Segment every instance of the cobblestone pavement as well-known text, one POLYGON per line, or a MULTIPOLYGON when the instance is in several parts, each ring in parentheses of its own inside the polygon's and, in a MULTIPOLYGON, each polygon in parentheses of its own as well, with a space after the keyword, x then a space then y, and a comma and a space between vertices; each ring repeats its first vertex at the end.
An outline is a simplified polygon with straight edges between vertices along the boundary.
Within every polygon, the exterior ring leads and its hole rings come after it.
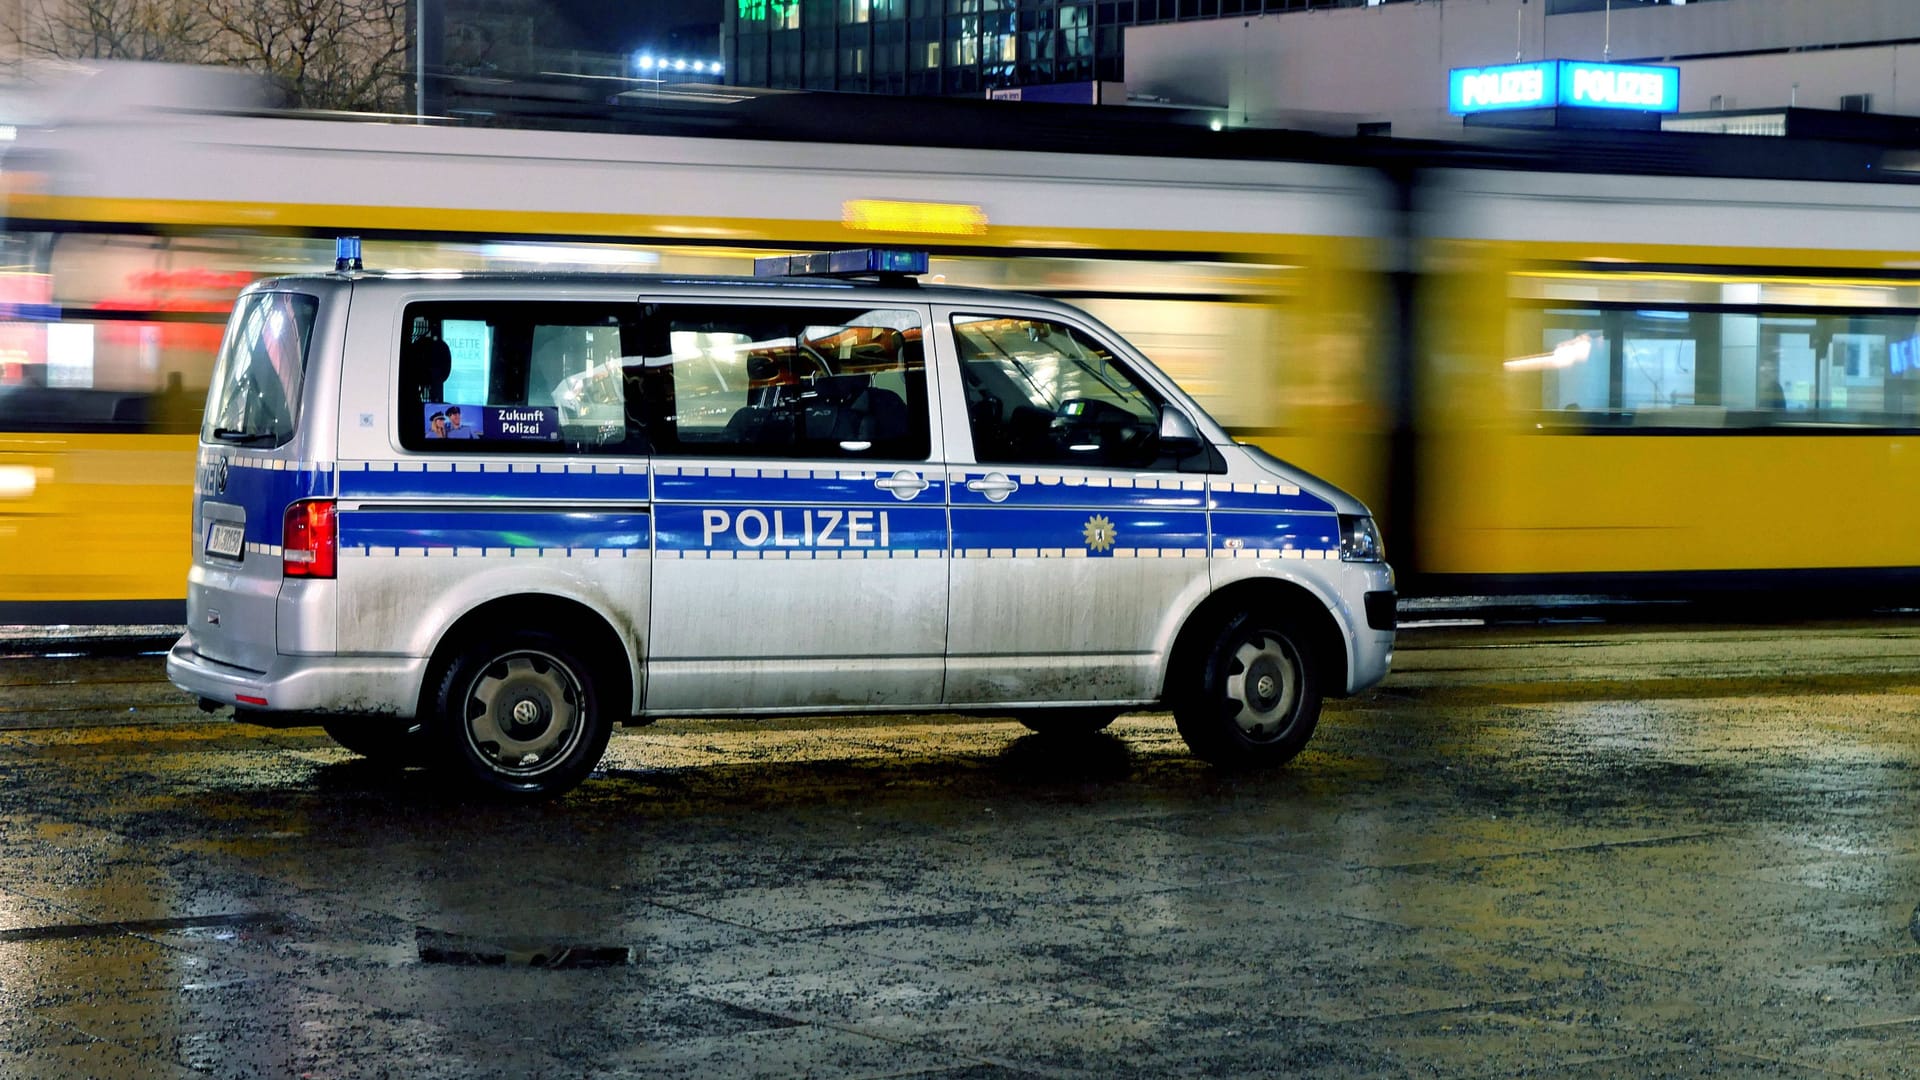
POLYGON ((1513 1076, 1920 1076, 1920 629, 1889 620, 1791 628, 1585 626, 1411 631, 1383 688, 1329 707, 1316 740, 1292 766, 1267 776, 1223 777, 1188 757, 1166 716, 1129 716, 1097 738, 1045 740, 1008 721, 949 717, 758 723, 668 722, 616 736, 603 773, 561 802, 529 809, 457 801, 421 773, 374 767, 307 727, 276 732, 203 717, 161 681, 157 656, 13 657, 0 666, 0 1076, 1513 1076))

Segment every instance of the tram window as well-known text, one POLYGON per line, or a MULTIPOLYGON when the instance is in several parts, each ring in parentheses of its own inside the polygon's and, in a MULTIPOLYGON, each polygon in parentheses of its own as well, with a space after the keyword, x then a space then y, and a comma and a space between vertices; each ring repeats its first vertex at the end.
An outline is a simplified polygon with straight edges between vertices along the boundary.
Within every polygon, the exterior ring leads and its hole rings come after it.
POLYGON ((1529 351, 1504 362, 1522 408, 1536 410, 1536 428, 1543 431, 1615 426, 1642 428, 1753 428, 1811 424, 1859 427, 1920 427, 1920 316, 1903 314, 1617 308, 1558 308, 1523 313, 1517 339, 1529 351))
POLYGON ((0 321, 0 431, 122 433, 190 433, 200 430, 207 374, 205 358, 217 350, 221 326, 188 322, 153 323, 128 320, 69 319, 57 321, 0 321))

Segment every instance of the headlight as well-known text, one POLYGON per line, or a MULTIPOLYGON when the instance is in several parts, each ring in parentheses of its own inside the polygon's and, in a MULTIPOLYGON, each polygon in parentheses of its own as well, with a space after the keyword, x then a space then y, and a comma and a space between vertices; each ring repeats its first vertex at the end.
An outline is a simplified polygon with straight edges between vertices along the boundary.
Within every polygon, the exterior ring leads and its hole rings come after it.
POLYGON ((1339 515, 1340 534, 1340 556, 1343 561, 1356 562, 1379 562, 1384 560, 1383 546, 1373 519, 1367 516, 1339 515))

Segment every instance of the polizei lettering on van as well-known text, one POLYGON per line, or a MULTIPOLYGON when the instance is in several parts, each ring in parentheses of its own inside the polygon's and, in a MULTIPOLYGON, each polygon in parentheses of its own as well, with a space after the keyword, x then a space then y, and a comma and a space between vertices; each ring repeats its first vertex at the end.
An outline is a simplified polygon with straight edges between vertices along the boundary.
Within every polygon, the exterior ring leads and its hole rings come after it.
POLYGON ((701 510, 702 547, 713 548, 717 537, 725 547, 727 538, 744 548, 889 548, 892 541, 889 511, 822 509, 746 509, 734 510, 707 508, 701 510))

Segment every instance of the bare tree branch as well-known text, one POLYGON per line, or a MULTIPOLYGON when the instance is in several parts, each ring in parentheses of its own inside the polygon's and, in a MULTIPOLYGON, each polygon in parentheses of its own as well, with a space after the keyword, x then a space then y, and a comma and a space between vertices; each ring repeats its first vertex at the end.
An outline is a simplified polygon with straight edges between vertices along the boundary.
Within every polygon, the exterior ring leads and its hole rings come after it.
POLYGON ((218 30, 213 45, 214 60, 267 74, 299 107, 397 112, 407 107, 408 45, 406 0, 200 0, 200 10, 218 30))
POLYGON ((34 59, 99 60, 117 59, 192 63, 206 61, 214 29, 194 6, 177 0, 29 0, 0 15, 0 36, 17 47, 21 56, 34 59))
POLYGON ((408 107, 407 0, 26 0, 0 13, 0 40, 14 45, 22 57, 36 59, 93 60, 119 59, 227 65, 268 76, 293 107, 398 112, 408 107))

